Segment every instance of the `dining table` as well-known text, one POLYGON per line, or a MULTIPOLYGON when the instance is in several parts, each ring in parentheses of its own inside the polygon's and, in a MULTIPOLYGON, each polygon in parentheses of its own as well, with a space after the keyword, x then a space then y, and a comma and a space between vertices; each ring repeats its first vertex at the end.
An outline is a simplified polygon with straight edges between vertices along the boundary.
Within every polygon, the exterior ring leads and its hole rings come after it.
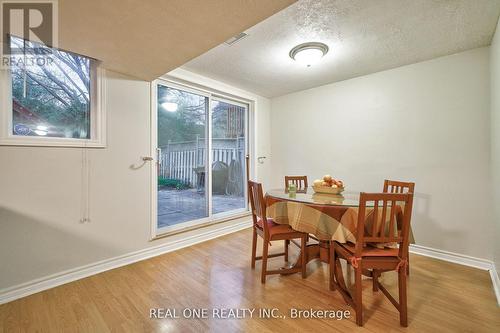
MULTIPOLYGON (((356 234, 360 191, 345 191, 340 194, 315 193, 311 187, 296 193, 290 193, 285 189, 274 189, 268 190, 265 196, 267 217, 272 218, 275 223, 289 225, 295 230, 310 234, 318 242, 310 243, 306 246, 306 263, 315 259, 319 259, 323 262, 329 263, 329 252, 330 241, 337 241, 341 243, 356 243, 356 234)), ((373 208, 374 202, 367 202, 367 217, 373 208)), ((298 259, 292 267, 300 267, 301 263, 298 259)))

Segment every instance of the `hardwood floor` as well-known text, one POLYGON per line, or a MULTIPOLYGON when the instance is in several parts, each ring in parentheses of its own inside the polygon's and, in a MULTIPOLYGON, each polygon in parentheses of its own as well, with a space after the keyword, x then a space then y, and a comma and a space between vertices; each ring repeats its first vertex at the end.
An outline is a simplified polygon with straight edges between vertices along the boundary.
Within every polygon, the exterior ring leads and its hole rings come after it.
MULTIPOLYGON (((344 332, 349 331, 384 332, 498 332, 500 328, 500 310, 497 305, 488 272, 414 255, 411 258, 411 273, 409 277, 409 327, 405 329, 399 326, 398 312, 381 293, 373 293, 371 281, 364 280, 363 292, 365 311, 365 324, 362 329, 355 325, 353 310, 351 319, 290 319, 289 309, 351 310, 343 301, 339 293, 328 290, 328 266, 317 261, 308 264, 308 277, 304 279, 298 274, 287 276, 269 276, 265 285, 260 284, 260 262, 254 271, 250 267, 251 229, 242 231, 174 252, 93 276, 5 304, 0 306, 0 332, 36 331, 41 332, 152 332, 254 331, 259 332, 344 332), (210 318, 213 308, 256 308, 253 319, 149 319, 150 308, 175 308, 180 316, 183 308, 208 308, 210 318), (288 318, 270 319, 256 318, 258 308, 277 308, 288 318)), ((395 296, 397 289, 396 273, 385 273, 381 280, 395 296)), ((270 259, 270 266, 279 267, 282 263, 282 257, 270 259)), ((270 249, 271 254, 282 249, 280 244, 276 243, 270 249)), ((297 254, 295 247, 291 245, 292 253, 297 254)), ((259 239, 259 249, 263 246, 259 239)))

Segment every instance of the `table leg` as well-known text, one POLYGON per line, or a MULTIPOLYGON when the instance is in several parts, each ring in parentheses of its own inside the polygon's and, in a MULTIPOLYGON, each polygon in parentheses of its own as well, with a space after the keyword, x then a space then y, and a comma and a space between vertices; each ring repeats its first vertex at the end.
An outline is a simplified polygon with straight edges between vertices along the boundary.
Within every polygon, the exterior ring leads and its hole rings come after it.
MULTIPOLYGON (((306 264, 313 260, 319 259, 323 262, 328 263, 329 261, 329 241, 320 241, 316 244, 308 244, 306 247, 306 264)), ((300 252, 295 263, 289 267, 283 267, 286 268, 301 268, 301 254, 300 252)), ((281 275, 292 274, 290 273, 284 273, 281 275)))
MULTIPOLYGON (((306 264, 313 260, 318 259, 325 263, 329 263, 330 255, 329 246, 330 248, 330 242, 328 241, 319 240, 318 243, 312 244, 308 244, 306 247, 306 264)), ((296 261, 294 264, 287 267, 283 267, 283 269, 296 268, 301 268, 301 254, 300 251, 296 261)), ((362 269, 362 274, 367 277, 372 277, 372 271, 366 269, 362 269)), ((282 273, 282 275, 287 275, 293 273, 282 273)))

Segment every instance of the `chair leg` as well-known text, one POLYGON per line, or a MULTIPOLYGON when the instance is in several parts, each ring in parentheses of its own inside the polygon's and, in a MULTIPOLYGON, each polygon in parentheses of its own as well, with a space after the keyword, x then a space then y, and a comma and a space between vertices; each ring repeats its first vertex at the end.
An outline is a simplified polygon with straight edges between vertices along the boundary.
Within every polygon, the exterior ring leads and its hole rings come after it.
POLYGON ((374 270, 373 268, 372 273, 373 291, 375 292, 379 290, 378 285, 378 278, 380 273, 375 269, 374 270))
POLYGON ((306 278, 307 263, 306 260, 306 250, 307 236, 303 236, 301 240, 301 264, 302 274, 302 278, 306 278))
POLYGON ((262 282, 264 284, 266 282, 267 266, 268 253, 269 241, 265 238, 264 237, 263 244, 262 264, 261 280, 261 284, 262 282))
POLYGON ((401 326, 406 327, 408 326, 407 311, 407 285, 406 287, 407 275, 406 277, 407 272, 405 270, 401 269, 400 269, 398 273, 399 300, 400 323, 401 326))
POLYGON ((355 268, 355 278, 354 297, 354 301, 356 316, 356 324, 359 326, 363 326, 362 295, 362 269, 361 265, 357 268, 355 268))
MULTIPOLYGON (((334 265, 335 265, 334 269, 335 287, 337 287, 341 290, 340 292, 346 304, 353 306, 353 304, 352 293, 349 293, 349 289, 348 289, 344 279, 342 265, 340 261, 339 256, 336 255, 334 265), (350 298, 348 296, 349 294, 350 298)), ((349 269, 349 265, 347 265, 346 269, 348 270, 349 269)), ((356 308, 353 309, 356 310, 356 308)))
POLYGON ((407 258, 406 273, 408 276, 410 273, 410 265, 409 265, 410 263, 409 248, 408 246, 407 251, 407 258))
POLYGON ((289 248, 290 240, 284 240, 284 247, 285 245, 284 254, 285 252, 284 257, 284 261, 287 262, 289 261, 289 248))
POLYGON ((252 248, 252 249, 251 268, 253 269, 255 268, 256 256, 257 237, 257 233, 254 227, 253 231, 252 248))
POLYGON ((336 290, 335 285, 335 256, 334 243, 332 242, 330 242, 330 247, 329 252, 330 250, 330 255, 329 270, 330 276, 329 287, 331 291, 336 290))

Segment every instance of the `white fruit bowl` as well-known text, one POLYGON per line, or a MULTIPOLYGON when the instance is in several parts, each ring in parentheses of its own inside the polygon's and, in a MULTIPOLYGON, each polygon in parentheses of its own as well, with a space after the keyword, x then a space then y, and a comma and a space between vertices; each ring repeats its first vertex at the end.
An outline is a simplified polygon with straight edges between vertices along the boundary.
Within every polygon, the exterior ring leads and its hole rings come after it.
POLYGON ((326 186, 313 186, 313 188, 314 192, 319 193, 332 194, 336 194, 336 195, 341 193, 344 191, 344 187, 340 187, 334 188, 326 186))

